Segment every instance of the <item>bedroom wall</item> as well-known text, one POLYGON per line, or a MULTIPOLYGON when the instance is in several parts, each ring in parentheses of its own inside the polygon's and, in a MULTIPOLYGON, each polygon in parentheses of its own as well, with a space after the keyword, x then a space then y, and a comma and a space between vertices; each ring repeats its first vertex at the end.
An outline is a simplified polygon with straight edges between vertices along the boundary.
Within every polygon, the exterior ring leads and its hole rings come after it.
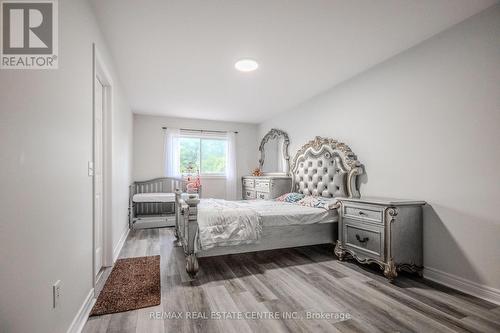
MULTIPOLYGON (((215 130, 239 131, 236 136, 237 158, 238 188, 237 196, 241 196, 241 176, 249 174, 253 168, 258 167, 258 144, 260 139, 257 136, 257 125, 252 124, 203 120, 143 115, 134 114, 134 153, 133 176, 134 180, 145 180, 163 176, 163 139, 164 139, 162 127, 215 130)), ((220 178, 210 178, 204 177, 202 180, 203 189, 202 196, 208 198, 225 198, 225 180, 220 178)))
POLYGON ((59 2, 59 70, 0 70, 0 149, 1 171, 0 204, 2 213, 0 227, 0 332, 66 332, 92 288, 92 178, 87 175, 87 162, 92 160, 92 43, 96 42, 107 66, 111 69, 114 86, 114 108, 112 116, 112 168, 113 242, 115 247, 127 227, 128 185, 131 179, 132 115, 112 67, 112 61, 106 49, 91 8, 87 1, 65 0, 59 2), (52 285, 57 280, 62 280, 62 294, 59 308, 52 309, 52 285))
POLYGON ((491 287, 490 291, 500 298, 500 267, 499 263, 500 245, 500 220, 498 212, 500 197, 500 144, 500 6, 496 5, 409 50, 298 106, 262 123, 259 129, 261 136, 273 127, 285 130, 290 134, 292 155, 304 143, 316 135, 332 137, 348 144, 366 167, 367 176, 363 181, 361 191, 363 195, 385 196, 426 200, 428 204, 424 211, 424 262, 429 271, 456 283, 463 279, 470 288, 475 282, 482 291, 491 287))

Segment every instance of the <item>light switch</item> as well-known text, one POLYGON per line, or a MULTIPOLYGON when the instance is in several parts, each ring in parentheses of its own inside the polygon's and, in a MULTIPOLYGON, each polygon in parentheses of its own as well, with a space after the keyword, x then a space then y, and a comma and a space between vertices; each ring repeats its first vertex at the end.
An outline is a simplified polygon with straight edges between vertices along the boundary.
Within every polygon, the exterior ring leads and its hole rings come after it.
POLYGON ((89 161, 88 164, 88 176, 94 176, 94 163, 91 161, 89 161))

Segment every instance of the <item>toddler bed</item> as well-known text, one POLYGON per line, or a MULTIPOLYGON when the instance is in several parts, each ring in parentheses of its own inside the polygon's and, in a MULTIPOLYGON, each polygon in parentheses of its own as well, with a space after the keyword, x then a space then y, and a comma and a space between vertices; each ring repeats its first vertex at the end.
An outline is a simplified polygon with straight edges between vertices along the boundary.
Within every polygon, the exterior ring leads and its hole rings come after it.
POLYGON ((129 224, 130 228, 145 228, 175 226, 175 216, 176 206, 175 189, 187 190, 187 182, 179 178, 165 177, 142 181, 135 182, 130 186, 129 197, 129 224))

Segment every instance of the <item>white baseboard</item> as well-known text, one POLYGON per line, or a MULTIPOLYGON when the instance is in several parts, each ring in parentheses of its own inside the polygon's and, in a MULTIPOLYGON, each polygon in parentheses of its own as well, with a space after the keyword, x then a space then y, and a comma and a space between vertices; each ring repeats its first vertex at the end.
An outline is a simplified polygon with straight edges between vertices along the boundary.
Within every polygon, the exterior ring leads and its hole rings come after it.
POLYGON ((130 230, 127 225, 127 227, 126 229, 120 238, 119 242, 117 244, 113 250, 113 264, 115 263, 119 255, 121 250, 123 247, 128 236, 130 230))
POLYGON ((458 276, 444 272, 434 268, 428 267, 424 267, 424 277, 429 280, 433 281, 452 288, 465 293, 478 297, 496 304, 500 304, 500 290, 468 280, 458 276))
POLYGON ((85 324, 86 323, 91 310, 96 300, 94 297, 94 289, 92 288, 89 292, 85 300, 76 315, 68 329, 66 333, 79 333, 82 331, 85 324))

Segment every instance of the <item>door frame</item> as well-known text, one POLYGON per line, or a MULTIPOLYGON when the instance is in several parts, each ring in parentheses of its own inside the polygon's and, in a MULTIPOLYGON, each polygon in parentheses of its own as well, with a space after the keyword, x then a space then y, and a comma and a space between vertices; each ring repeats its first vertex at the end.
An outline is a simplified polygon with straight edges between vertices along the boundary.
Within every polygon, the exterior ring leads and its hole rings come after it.
MULTIPOLYGON (((103 203, 103 216, 102 220, 103 226, 103 256, 102 261, 105 268, 113 265, 112 226, 112 208, 111 193, 112 183, 111 179, 112 175, 112 128, 111 124, 113 105, 113 84, 111 76, 95 43, 92 43, 92 50, 93 63, 92 70, 92 161, 95 161, 95 122, 95 81, 96 76, 102 84, 104 89, 103 94, 103 103, 104 107, 103 114, 103 148, 103 203)), ((95 198, 94 178, 92 175, 92 266, 94 291, 98 281, 95 267, 96 261, 95 250, 96 242, 95 235, 96 227, 94 202, 95 198)))

